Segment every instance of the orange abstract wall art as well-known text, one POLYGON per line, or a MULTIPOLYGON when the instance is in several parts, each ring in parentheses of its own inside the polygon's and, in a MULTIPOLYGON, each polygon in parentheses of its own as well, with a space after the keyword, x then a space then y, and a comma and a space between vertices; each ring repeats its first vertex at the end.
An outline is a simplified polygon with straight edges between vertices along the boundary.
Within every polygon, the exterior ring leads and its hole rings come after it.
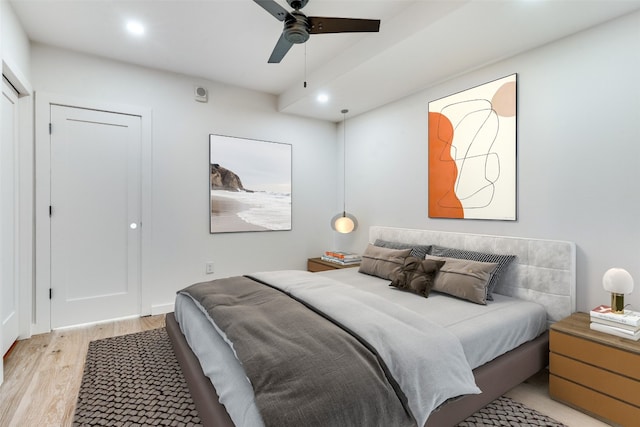
POLYGON ((516 220, 516 94, 516 73, 509 76, 430 102, 428 119, 429 131, 429 165, 428 182, 429 218, 451 218, 516 220))

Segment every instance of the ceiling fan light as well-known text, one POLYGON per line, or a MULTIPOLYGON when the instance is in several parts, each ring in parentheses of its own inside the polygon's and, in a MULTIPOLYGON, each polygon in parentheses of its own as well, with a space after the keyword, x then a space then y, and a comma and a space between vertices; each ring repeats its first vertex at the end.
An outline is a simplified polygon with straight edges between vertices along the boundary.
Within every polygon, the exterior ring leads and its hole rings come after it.
POLYGON ((284 34, 287 41, 294 44, 301 44, 305 42, 309 39, 309 35, 306 31, 298 29, 287 29, 284 34))
POLYGON ((286 40, 293 44, 301 44, 306 42, 310 38, 309 32, 310 26, 308 22, 308 18, 302 12, 294 11, 290 13, 291 19, 286 19, 285 22, 283 33, 286 40))

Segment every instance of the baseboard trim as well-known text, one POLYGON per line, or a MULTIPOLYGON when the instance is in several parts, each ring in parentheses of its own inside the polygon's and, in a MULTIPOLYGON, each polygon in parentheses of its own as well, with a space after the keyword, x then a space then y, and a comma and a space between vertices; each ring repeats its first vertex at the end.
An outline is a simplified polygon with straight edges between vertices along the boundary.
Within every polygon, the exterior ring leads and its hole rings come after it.
POLYGON ((169 313, 174 311, 174 303, 169 303, 171 304, 152 305, 151 310, 151 315, 156 315, 169 313))

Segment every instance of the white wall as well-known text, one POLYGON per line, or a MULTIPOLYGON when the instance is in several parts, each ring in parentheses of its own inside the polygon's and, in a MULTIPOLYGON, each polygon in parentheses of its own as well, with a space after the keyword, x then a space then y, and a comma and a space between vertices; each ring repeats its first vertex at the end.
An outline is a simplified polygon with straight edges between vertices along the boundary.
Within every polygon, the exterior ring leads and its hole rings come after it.
MULTIPOLYGON (((578 249, 578 309, 585 310, 609 300, 600 283, 603 272, 613 266, 628 268, 640 286, 639 250, 640 228, 635 220, 640 207, 640 195, 633 185, 640 181, 639 157, 640 65, 640 14, 635 14, 453 79, 366 114, 348 119, 347 210, 356 215, 361 225, 354 235, 336 237, 328 228, 328 221, 341 207, 341 165, 337 160, 343 133, 334 124, 277 114, 275 97, 190 77, 151 70, 39 45, 32 46, 31 64, 32 84, 36 91, 79 97, 94 102, 129 104, 153 110, 152 247, 145 264, 154 307, 160 310, 170 305, 178 288, 197 281, 263 269, 304 268, 305 259, 331 247, 360 251, 365 247, 368 226, 376 224, 576 241, 578 249), (427 215, 427 102, 514 72, 518 73, 518 220, 514 222, 429 219, 427 215), (218 133, 293 144, 294 231, 208 235, 207 160, 207 134, 218 133), (193 101, 193 85, 205 85, 211 94, 208 105, 193 101), (204 262, 214 261, 216 272, 213 276, 204 274, 204 262)), ((626 299, 640 310, 640 290, 626 299)))
POLYGON ((2 60, 7 63, 11 64, 12 71, 23 73, 25 79, 28 80, 30 67, 30 44, 28 39, 10 4, 5 0, 0 0, 0 14, 2 34, 2 60))
MULTIPOLYGON (((269 269, 306 268, 306 258, 320 255, 331 243, 331 232, 328 223, 335 210, 336 165, 336 124, 281 114, 276 111, 276 97, 183 75, 162 72, 35 44, 32 48, 33 85, 36 93, 61 94, 94 102, 134 105, 152 110, 152 138, 153 150, 152 171, 151 224, 143 224, 143 232, 151 234, 151 252, 143 255, 143 277, 148 277, 142 291, 153 295, 151 303, 154 313, 170 309, 177 290, 196 282, 237 274, 269 269), (208 166, 208 137, 210 133, 252 138, 293 144, 293 231, 209 235, 208 166), (195 102, 193 95, 195 85, 203 85, 209 89, 209 103, 195 102), (214 261, 215 275, 205 275, 205 264, 214 261)), ((35 144, 44 144, 47 140, 37 140, 35 144)))
POLYGON ((349 240, 350 249, 361 251, 366 243, 368 225, 382 225, 574 241, 577 245, 577 306, 582 312, 609 300, 608 294, 602 290, 601 277, 609 267, 624 267, 634 276, 637 290, 625 300, 640 311, 640 192, 638 188, 640 175, 640 12, 456 78, 348 121, 347 188, 349 209, 360 221, 359 233, 349 240), (518 73, 518 220, 514 222, 470 220, 429 219, 427 211, 427 102, 513 73, 518 73))

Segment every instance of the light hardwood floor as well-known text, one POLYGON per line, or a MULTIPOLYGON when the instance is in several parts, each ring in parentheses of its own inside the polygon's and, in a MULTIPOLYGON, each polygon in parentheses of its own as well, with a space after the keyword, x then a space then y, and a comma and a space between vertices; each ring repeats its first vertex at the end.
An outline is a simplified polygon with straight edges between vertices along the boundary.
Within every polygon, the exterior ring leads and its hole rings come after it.
POLYGON ((164 315, 159 315, 54 331, 48 334, 36 335, 29 339, 17 342, 4 361, 4 382, 0 388, 0 427, 59 427, 72 425, 76 400, 81 381, 89 341, 164 327, 164 315))
MULTIPOLYGON (((99 324, 95 325, 61 330, 35 336, 30 339, 18 342, 4 361, 4 382, 0 388, 0 427, 52 427, 71 426, 75 409, 75 404, 83 373, 86 352, 90 341, 115 336, 138 332, 164 326, 164 315, 99 324)), ((509 392, 508 396, 571 427, 597 427, 608 425, 552 400, 548 396, 548 373, 542 372, 509 392)))
POLYGON ((563 404, 553 400, 549 397, 548 390, 548 371, 544 370, 505 394, 512 399, 553 418, 558 421, 563 423, 570 427, 605 427, 609 425, 563 404))

